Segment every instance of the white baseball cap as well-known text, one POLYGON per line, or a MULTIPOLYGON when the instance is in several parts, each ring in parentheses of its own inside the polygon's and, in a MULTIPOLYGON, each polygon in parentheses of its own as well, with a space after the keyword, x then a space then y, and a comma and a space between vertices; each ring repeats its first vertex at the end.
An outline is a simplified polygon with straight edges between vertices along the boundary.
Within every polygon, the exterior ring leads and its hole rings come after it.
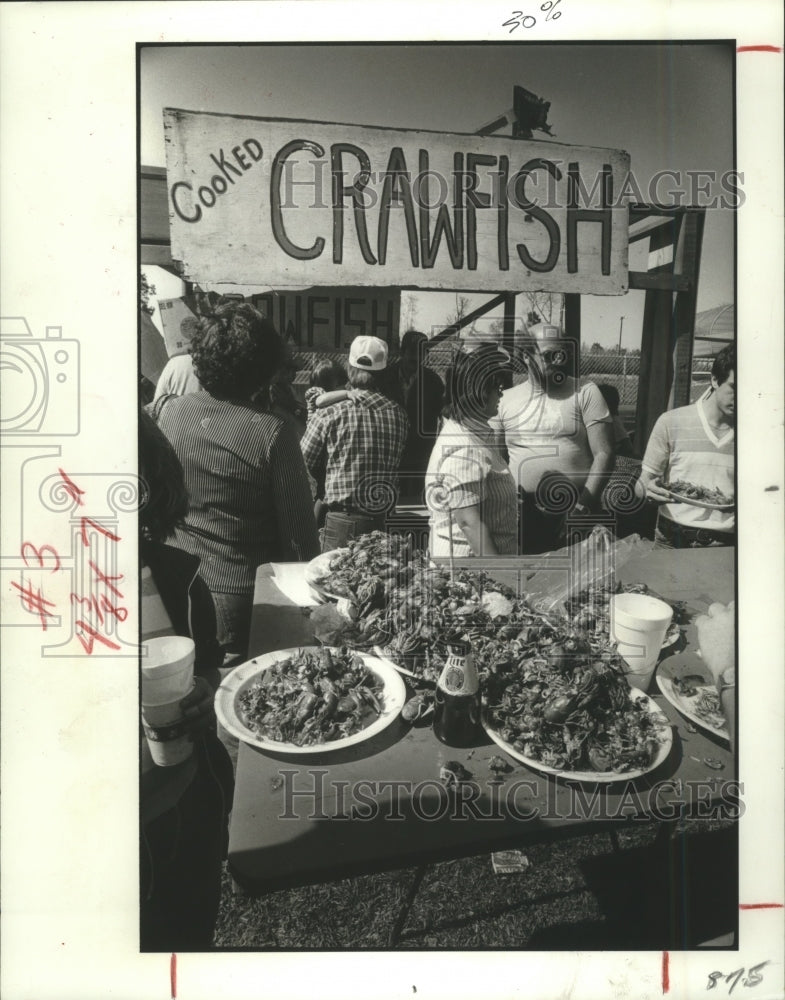
POLYGON ((388 350, 386 343, 377 337, 369 336, 359 336, 354 339, 350 347, 349 360, 349 365, 363 370, 374 371, 380 371, 387 368, 388 350))

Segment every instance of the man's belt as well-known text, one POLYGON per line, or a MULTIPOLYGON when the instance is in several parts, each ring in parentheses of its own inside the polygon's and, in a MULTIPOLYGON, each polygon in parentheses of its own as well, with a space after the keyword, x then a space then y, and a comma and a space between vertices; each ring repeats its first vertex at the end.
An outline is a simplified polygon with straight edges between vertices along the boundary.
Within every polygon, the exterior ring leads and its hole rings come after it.
POLYGON ((667 517, 661 513, 657 521, 657 528, 668 541, 679 544, 691 544, 706 545, 713 542, 731 546, 735 540, 735 531, 721 531, 702 528, 696 528, 681 524, 667 517))
POLYGON ((329 513, 340 513, 350 517, 363 518, 369 520, 377 520, 384 517, 384 512, 378 513, 374 513, 358 510, 339 503, 332 503, 327 505, 327 509, 329 513))

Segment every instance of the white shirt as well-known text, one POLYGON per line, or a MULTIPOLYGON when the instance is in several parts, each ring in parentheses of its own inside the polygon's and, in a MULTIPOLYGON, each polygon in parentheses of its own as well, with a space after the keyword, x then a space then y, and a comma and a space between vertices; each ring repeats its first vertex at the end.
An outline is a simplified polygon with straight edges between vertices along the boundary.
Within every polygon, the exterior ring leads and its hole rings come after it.
POLYGON ((580 387, 575 379, 568 378, 570 391, 558 398, 550 396, 530 380, 506 390, 502 395, 497 416, 490 421, 491 427, 501 434, 508 451, 510 468, 525 492, 534 493, 540 481, 547 472, 558 472, 573 479, 578 487, 583 487, 593 461, 593 455, 588 439, 587 428, 597 423, 612 423, 611 415, 597 386, 589 381, 580 387))
POLYGON ((192 359, 190 354, 184 354, 171 357, 162 371, 155 391, 154 402, 164 395, 175 395, 179 396, 200 391, 202 387, 194 371, 192 359))

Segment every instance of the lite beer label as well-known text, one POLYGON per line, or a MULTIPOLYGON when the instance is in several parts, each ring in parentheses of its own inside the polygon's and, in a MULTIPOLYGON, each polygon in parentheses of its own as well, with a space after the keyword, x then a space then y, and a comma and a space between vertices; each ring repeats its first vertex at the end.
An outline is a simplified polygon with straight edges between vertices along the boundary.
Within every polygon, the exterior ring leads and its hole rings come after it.
POLYGON ((480 709, 479 678, 467 644, 461 641, 448 643, 449 654, 436 687, 434 721, 433 725, 434 733, 441 742, 454 747, 471 746, 476 740, 479 733, 480 709))

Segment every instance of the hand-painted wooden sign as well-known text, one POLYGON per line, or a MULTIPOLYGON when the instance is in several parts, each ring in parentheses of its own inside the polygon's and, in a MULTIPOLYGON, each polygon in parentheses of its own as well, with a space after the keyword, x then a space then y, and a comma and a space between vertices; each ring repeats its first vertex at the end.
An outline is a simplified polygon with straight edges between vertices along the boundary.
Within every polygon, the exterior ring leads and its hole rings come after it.
POLYGON ((353 339, 358 336, 373 335, 382 339, 393 347, 397 346, 400 310, 400 290, 392 288, 342 287, 338 288, 312 287, 304 290, 277 290, 250 296, 251 303, 273 322, 279 332, 295 343, 302 350, 338 351, 349 348, 353 339))
POLYGON ((182 262, 186 278, 203 283, 347 286, 394 286, 475 291, 540 290, 619 295, 627 289, 628 209, 621 193, 629 167, 629 155, 622 151, 507 138, 224 115, 164 109, 172 256, 182 262))

